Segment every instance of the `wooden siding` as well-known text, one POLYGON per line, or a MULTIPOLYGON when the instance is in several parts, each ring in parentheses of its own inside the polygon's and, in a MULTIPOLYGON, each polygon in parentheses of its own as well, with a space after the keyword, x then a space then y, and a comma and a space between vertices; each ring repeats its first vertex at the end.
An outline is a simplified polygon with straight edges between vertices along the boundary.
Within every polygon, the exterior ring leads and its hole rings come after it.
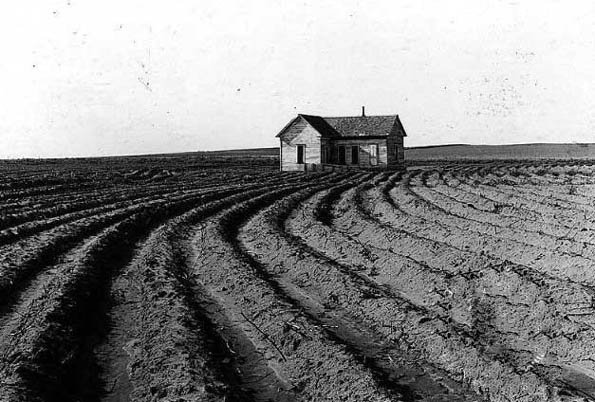
POLYGON ((398 142, 397 146, 398 146, 397 162, 401 164, 404 162, 404 137, 401 136, 397 138, 398 142))
POLYGON ((321 165, 321 137, 319 133, 306 122, 303 118, 299 118, 280 136, 281 144, 281 171, 301 171, 305 170, 304 164, 297 164, 297 145, 304 145, 304 163, 310 165, 312 164, 317 165, 321 165))
POLYGON ((352 166, 371 167, 387 167, 387 143, 386 139, 368 139, 362 138, 360 139, 336 139, 332 140, 332 146, 333 150, 332 163, 338 164, 339 156, 339 146, 346 146, 346 165, 352 166), (377 157, 378 161, 378 165, 371 165, 370 160, 370 145, 378 145, 378 153, 377 157), (356 166, 352 162, 351 146, 359 146, 359 162, 356 166))
POLYGON ((388 166, 393 167, 403 163, 404 159, 404 146, 403 137, 404 133, 402 129, 399 124, 395 124, 387 139, 388 155, 388 166))
POLYGON ((384 137, 375 137, 322 138, 321 134, 300 115, 286 128, 280 136, 280 158, 282 171, 314 171, 319 170, 322 164, 339 164, 339 146, 346 146, 345 161, 345 166, 368 168, 372 167, 385 168, 397 167, 403 163, 404 157, 403 137, 404 133, 402 126, 396 122, 388 136, 384 137), (373 165, 370 162, 370 145, 378 145, 377 159, 378 163, 373 165), (297 145, 304 145, 304 154, 303 163, 297 164, 297 145), (358 146, 358 164, 352 164, 352 146, 358 146))

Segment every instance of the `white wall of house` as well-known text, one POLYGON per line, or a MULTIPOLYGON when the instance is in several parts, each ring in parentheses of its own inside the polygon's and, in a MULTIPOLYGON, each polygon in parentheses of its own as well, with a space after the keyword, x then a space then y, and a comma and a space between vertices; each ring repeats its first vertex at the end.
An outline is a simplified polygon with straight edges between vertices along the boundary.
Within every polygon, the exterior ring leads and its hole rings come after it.
POLYGON ((280 136, 281 158, 281 171, 304 171, 307 164, 321 165, 321 135, 303 119, 300 118, 280 136), (298 145, 304 146, 304 163, 299 165, 298 161, 298 145))

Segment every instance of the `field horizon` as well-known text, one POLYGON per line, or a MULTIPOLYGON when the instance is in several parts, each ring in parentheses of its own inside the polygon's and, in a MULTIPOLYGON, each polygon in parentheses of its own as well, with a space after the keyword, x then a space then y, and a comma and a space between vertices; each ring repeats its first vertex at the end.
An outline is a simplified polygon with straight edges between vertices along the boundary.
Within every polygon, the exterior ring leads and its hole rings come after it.
POLYGON ((275 148, 147 156, 51 160, 15 160, 0 163, 0 401, 125 401, 130 402, 208 400, 260 401, 493 402, 583 401, 582 396, 595 397, 594 318, 595 312, 595 217, 595 160, 512 159, 540 151, 543 155, 588 155, 595 146, 522 146, 489 148, 458 146, 407 150, 427 159, 408 161, 406 168, 390 171, 280 172, 275 148))
MULTIPOLYGON (((478 160, 501 159, 525 160, 542 159, 595 159, 595 143, 530 143, 487 145, 458 143, 460 144, 440 144, 405 147, 405 159, 413 161, 422 160, 478 160)), ((226 156, 231 157, 236 156, 262 158, 278 158, 279 147, 255 147, 224 150, 194 151, 169 153, 98 156, 40 157, 4 158, 0 160, 5 162, 26 161, 89 160, 132 158, 136 159, 143 158, 171 158, 201 156, 226 156)))

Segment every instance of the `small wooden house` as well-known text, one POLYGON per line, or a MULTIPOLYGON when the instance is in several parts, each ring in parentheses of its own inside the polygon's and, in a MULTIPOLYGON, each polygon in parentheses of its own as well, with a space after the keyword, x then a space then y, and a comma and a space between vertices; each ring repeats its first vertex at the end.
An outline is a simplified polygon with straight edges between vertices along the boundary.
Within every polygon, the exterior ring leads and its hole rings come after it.
POLYGON ((280 158, 282 171, 303 171, 322 170, 328 165, 343 165, 347 166, 384 169, 398 166, 404 162, 404 139, 406 133, 398 115, 372 116, 366 116, 362 107, 362 115, 350 117, 327 117, 299 114, 286 125, 277 135, 280 140, 280 158))

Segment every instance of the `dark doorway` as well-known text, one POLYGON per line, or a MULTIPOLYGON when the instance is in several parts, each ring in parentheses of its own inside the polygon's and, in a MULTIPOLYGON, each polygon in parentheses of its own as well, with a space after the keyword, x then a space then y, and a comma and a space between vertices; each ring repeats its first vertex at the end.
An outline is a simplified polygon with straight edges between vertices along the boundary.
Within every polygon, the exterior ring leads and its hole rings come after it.
POLYGON ((351 161, 354 165, 359 163, 359 146, 352 146, 351 149, 351 161))
POLYGON ((345 146, 339 146, 339 164, 344 165, 346 162, 346 151, 345 146))
POLYGON ((299 164, 303 164, 304 162, 304 156, 305 146, 303 145, 297 145, 297 163, 299 164))

